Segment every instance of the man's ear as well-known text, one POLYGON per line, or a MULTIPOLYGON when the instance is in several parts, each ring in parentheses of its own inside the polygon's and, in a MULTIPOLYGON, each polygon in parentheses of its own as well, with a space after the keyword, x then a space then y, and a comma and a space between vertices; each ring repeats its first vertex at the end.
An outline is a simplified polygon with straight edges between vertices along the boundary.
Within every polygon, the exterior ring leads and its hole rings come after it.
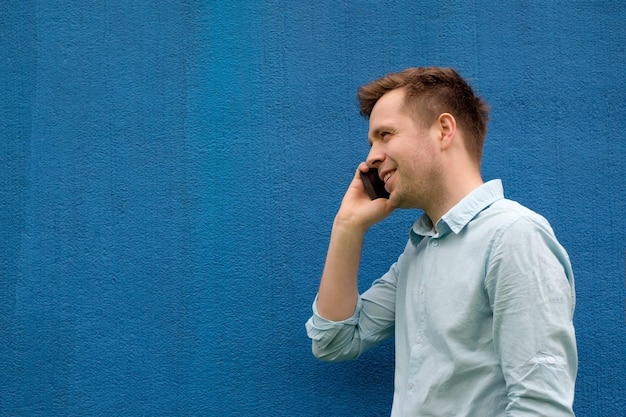
POLYGON ((442 150, 448 149, 452 144, 455 137, 456 131, 456 121, 454 117, 449 113, 442 113, 437 120, 437 126, 439 130, 440 134, 440 144, 442 150))

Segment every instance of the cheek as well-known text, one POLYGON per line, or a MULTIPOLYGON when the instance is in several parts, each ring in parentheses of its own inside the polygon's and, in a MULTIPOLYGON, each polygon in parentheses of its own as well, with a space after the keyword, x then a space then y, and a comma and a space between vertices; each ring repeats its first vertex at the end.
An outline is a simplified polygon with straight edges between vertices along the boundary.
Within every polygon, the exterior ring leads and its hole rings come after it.
POLYGON ((409 176, 417 174, 423 174, 428 167, 429 162, 431 161, 431 157, 420 152, 414 152, 412 153, 406 153, 403 157, 403 162, 404 170, 409 176))

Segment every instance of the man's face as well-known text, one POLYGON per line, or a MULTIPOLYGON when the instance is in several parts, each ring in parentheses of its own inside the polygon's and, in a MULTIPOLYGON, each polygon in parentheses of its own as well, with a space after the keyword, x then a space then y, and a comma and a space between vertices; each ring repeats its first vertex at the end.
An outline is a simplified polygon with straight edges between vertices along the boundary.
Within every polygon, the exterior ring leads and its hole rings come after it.
POLYGON ((438 143, 436 133, 433 129, 422 127, 409 113, 409 108, 404 105, 405 93, 403 89, 396 89, 385 94, 377 102, 370 115, 368 140, 371 147, 366 163, 371 167, 376 167, 385 183, 385 187, 390 194, 389 200, 395 207, 404 208, 418 208, 426 210, 437 196, 437 190, 440 183, 441 173, 439 162, 438 143))

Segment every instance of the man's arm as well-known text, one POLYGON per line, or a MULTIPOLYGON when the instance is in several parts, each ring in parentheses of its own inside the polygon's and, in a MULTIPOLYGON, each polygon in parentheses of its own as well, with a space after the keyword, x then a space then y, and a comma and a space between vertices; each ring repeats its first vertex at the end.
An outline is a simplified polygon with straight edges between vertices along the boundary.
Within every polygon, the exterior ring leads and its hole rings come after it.
POLYGON ((334 221, 326 260, 319 288, 317 300, 318 314, 328 320, 341 321, 351 317, 354 313, 358 297, 358 272, 364 236, 368 229, 374 224, 381 221, 392 212, 393 208, 387 199, 370 200, 360 179, 359 170, 368 171, 367 167, 363 162, 357 170, 342 202, 334 221))
POLYGON ((509 402, 506 416, 536 416, 571 417, 577 366, 576 342, 572 320, 575 300, 573 276, 566 252, 557 242, 548 224, 534 219, 522 218, 510 225, 502 235, 500 241, 494 246, 486 282, 494 316, 494 345, 498 354, 507 386, 509 402))

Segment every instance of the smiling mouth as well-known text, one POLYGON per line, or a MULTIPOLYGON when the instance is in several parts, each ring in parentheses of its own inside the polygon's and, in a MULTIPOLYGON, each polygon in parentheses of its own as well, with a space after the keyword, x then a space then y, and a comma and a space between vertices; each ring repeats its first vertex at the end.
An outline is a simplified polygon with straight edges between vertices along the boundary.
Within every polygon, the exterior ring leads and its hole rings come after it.
POLYGON ((383 182, 386 183, 387 183, 387 182, 391 176, 395 173, 395 169, 394 171, 389 171, 391 172, 386 173, 383 179, 383 182))

